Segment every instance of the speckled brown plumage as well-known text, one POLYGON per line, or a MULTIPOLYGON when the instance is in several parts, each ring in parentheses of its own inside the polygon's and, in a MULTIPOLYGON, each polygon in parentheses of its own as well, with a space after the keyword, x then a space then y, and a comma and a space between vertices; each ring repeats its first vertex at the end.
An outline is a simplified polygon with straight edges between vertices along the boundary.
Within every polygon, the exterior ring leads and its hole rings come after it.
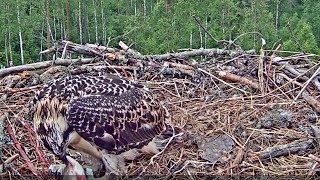
POLYGON ((45 147, 51 150, 62 159, 65 155, 66 149, 72 138, 72 134, 76 133, 84 139, 94 145, 111 153, 117 154, 133 148, 140 148, 148 143, 157 135, 158 135, 166 129, 165 121, 170 117, 167 110, 154 98, 150 92, 146 90, 140 85, 132 82, 112 75, 98 77, 90 76, 71 76, 55 80, 45 85, 41 90, 37 92, 31 103, 30 111, 33 118, 35 130, 45 147))

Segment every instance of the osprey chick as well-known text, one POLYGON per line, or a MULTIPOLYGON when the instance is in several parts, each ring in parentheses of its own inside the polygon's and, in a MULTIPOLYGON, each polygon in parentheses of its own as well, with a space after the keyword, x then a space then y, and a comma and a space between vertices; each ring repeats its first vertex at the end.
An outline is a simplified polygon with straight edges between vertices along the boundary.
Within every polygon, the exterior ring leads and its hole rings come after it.
POLYGON ((165 131, 167 127, 166 122, 170 122, 170 117, 168 112, 152 94, 141 85, 132 82, 112 75, 98 77, 92 76, 71 76, 55 80, 45 85, 41 90, 37 92, 31 103, 31 117, 33 117, 35 132, 41 140, 44 146, 65 162, 68 168, 70 159, 67 155, 66 149, 70 146, 75 149, 86 153, 100 160, 104 163, 105 167, 115 171, 119 163, 109 157, 120 154, 124 160, 128 159, 132 160, 137 156, 139 152, 157 153, 158 151, 153 139, 165 131))

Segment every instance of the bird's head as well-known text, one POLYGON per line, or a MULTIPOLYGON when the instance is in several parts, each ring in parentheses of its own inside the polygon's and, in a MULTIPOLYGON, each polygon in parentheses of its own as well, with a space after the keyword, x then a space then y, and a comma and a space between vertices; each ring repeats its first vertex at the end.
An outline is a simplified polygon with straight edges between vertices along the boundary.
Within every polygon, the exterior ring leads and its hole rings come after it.
POLYGON ((73 179, 75 178, 77 180, 86 180, 86 177, 85 172, 82 166, 74 159, 69 156, 65 156, 65 163, 66 167, 63 174, 65 178, 63 179, 73 179))

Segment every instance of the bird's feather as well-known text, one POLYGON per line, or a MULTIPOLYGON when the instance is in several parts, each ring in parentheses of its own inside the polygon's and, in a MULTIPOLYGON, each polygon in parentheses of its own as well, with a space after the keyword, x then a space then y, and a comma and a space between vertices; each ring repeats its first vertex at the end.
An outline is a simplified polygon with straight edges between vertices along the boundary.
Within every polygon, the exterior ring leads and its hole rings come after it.
POLYGON ((33 118, 36 132, 47 148, 53 151, 56 155, 60 155, 64 152, 72 133, 76 132, 83 138, 101 148, 118 153, 134 147, 139 147, 145 145, 153 138, 165 129, 165 121, 169 116, 167 110, 154 98, 152 94, 144 89, 142 85, 136 84, 131 81, 111 75, 105 76, 71 76, 55 80, 45 85, 41 90, 37 92, 31 103, 30 114, 33 118))
POLYGON ((102 148, 115 153, 120 153, 131 148, 135 148, 144 146, 165 129, 164 119, 165 112, 159 103, 153 100, 151 95, 147 92, 141 91, 136 88, 133 88, 117 96, 93 95, 85 96, 72 101, 67 112, 67 122, 74 130, 78 132, 80 136, 102 148))

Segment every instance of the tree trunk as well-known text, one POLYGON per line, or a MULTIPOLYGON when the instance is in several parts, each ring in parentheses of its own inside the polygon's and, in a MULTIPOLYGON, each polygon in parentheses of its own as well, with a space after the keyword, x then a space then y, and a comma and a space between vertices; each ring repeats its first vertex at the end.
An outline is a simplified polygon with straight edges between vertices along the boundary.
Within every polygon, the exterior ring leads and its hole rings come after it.
MULTIPOLYGON (((41 35, 45 34, 44 33, 45 20, 43 18, 42 26, 41 35)), ((40 49, 41 51, 39 52, 43 51, 43 38, 40 38, 40 49)), ((43 56, 44 55, 40 54, 40 61, 43 61, 43 56)))
POLYGON ((145 17, 147 13, 146 8, 146 0, 143 0, 143 13, 144 17, 145 17))
POLYGON ((70 40, 70 13, 69 0, 66 0, 66 18, 67 24, 66 22, 67 26, 67 29, 65 35, 66 33, 66 40, 70 40))
POLYGON ((193 37, 193 32, 191 30, 190 35, 190 41, 189 39, 190 45, 190 49, 192 49, 192 45, 193 37))
POLYGON ((275 24, 276 30, 278 33, 278 28, 279 24, 278 26, 279 20, 279 8, 280 0, 275 0, 276 2, 276 13, 275 24))
POLYGON ((88 12, 87 7, 88 6, 82 6, 82 29, 83 33, 82 38, 83 36, 83 42, 84 44, 88 42, 89 42, 88 37, 88 20, 87 15, 88 17, 87 13, 88 15, 87 10, 88 12))
POLYGON ((5 35, 5 50, 6 64, 7 68, 9 66, 9 62, 8 49, 8 28, 6 28, 5 35))
POLYGON ((96 5, 95 0, 92 0, 93 5, 94 9, 94 14, 95 28, 95 42, 98 43, 98 27, 97 16, 96 5))
MULTIPOLYGON (((9 52, 9 56, 8 65, 6 66, 10 67, 13 66, 13 55, 11 45, 11 21, 9 17, 8 18, 8 14, 5 14, 6 23, 8 24, 7 28, 8 28, 7 32, 8 36, 7 43, 9 52)), ((5 6, 6 12, 9 12, 9 8, 10 9, 8 5, 5 6)))
POLYGON ((201 28, 199 25, 199 29, 200 43, 200 48, 204 47, 203 46, 203 40, 201 28))
POLYGON ((81 0, 79 0, 79 8, 78 6, 79 10, 78 18, 79 22, 79 32, 80 44, 83 44, 82 29, 82 25, 81 10, 81 0))
POLYGON ((53 25, 54 31, 53 40, 56 41, 57 35, 56 37, 57 32, 56 27, 56 15, 54 9, 53 12, 53 25))
MULTIPOLYGON (((204 47, 206 50, 207 46, 207 33, 204 33, 204 47)), ((208 28, 208 16, 206 16, 205 27, 207 30, 208 28)))
POLYGON ((106 25, 104 13, 104 9, 103 6, 104 8, 103 4, 103 0, 101 0, 101 13, 102 27, 102 39, 104 46, 106 43, 106 27, 105 27, 106 25))
POLYGON ((61 22, 60 25, 61 39, 65 39, 65 35, 64 30, 63 22, 61 22))
POLYGON ((91 40, 89 28, 89 24, 88 11, 86 16, 87 28, 87 32, 88 38, 88 42, 91 42, 91 40))
MULTIPOLYGON (((47 0, 46 3, 46 16, 47 32, 47 48, 50 48, 51 47, 50 34, 50 0, 47 0)), ((50 60, 49 57, 50 56, 47 56, 47 60, 50 60)))
MULTIPOLYGON (((256 14, 257 16, 256 11, 256 7, 257 9, 256 2, 254 1, 252 1, 252 6, 251 4, 253 16, 253 28, 254 30, 252 31, 256 31, 256 22, 257 24, 256 19, 256 14)), ((254 32, 253 37, 253 47, 256 47, 256 35, 254 32)))
POLYGON ((225 9, 220 10, 223 12, 221 12, 222 16, 221 24, 223 37, 225 37, 225 9))
POLYGON ((169 13, 171 9, 171 4, 170 0, 166 0, 166 8, 165 6, 166 10, 166 13, 169 13))
POLYGON ((14 65, 13 60, 13 55, 11 45, 11 30, 9 25, 8 38, 8 43, 10 58, 9 63, 9 67, 13 66, 14 65))
POLYGON ((17 6, 16 4, 17 10, 17 16, 18 22, 19 36, 20 48, 21 64, 24 64, 24 60, 23 45, 22 37, 21 26, 20 13, 19 6, 19 2, 20 1, 16 0, 17 6))
POLYGON ((136 0, 135 1, 134 14, 136 18, 137 15, 137 4, 136 0))

